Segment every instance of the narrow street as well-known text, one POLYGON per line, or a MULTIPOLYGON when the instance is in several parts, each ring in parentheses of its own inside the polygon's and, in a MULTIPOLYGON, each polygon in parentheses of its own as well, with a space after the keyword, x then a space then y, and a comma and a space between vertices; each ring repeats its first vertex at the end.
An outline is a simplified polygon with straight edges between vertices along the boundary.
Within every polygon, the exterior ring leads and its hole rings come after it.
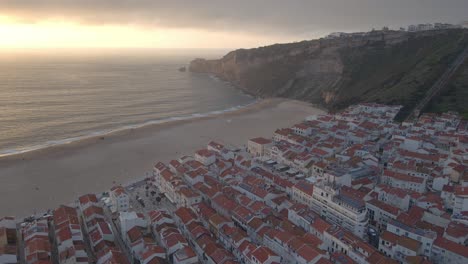
POLYGON ((129 261, 129 262, 133 264, 134 263, 132 255, 128 248, 126 247, 124 242, 122 239, 120 229, 119 227, 115 225, 115 224, 112 217, 112 213, 108 207, 104 204, 101 205, 104 209, 104 214, 106 218, 106 220, 110 225, 114 234, 114 241, 116 245, 120 248, 125 255, 129 261))

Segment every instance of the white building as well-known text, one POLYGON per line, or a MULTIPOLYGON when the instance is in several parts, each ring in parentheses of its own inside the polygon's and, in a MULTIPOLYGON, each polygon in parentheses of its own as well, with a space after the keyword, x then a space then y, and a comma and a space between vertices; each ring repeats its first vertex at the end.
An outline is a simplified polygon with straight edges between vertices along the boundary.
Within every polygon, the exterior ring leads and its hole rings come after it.
POLYGON ((460 213, 468 211, 468 187, 458 186, 457 185, 454 189, 454 200, 453 215, 460 214, 460 213))
POLYGON ((271 145, 272 142, 273 141, 265 138, 259 137, 258 138, 254 138, 249 140, 248 143, 248 152, 252 154, 252 156, 256 157, 260 157, 265 155, 265 151, 267 147, 271 145))
POLYGON ((313 184, 309 183, 305 181, 301 181, 294 185, 292 189, 292 199, 303 204, 305 204, 309 206, 312 206, 313 200, 313 184))
POLYGON ((436 263, 464 264, 468 263, 468 252, 467 247, 456 243, 442 237, 438 237, 434 242, 432 250, 431 259, 436 263))
POLYGON ((391 187, 387 185, 379 185, 377 186, 376 186, 375 190, 378 194, 378 198, 379 200, 391 205, 399 208, 403 211, 407 211, 409 209, 410 201, 411 200, 408 191, 399 188, 391 187))
MULTIPOLYGON (((333 226, 326 230, 324 234, 324 243, 329 253, 333 253, 337 252, 346 255, 357 263, 377 263, 375 261, 371 262, 370 257, 376 253, 378 254, 374 248, 369 244, 363 241, 359 238, 354 235, 349 231, 345 230, 338 226, 333 226)), ((381 263, 386 263, 384 258, 381 263)))
POLYGON ((367 213, 364 201, 354 197, 345 194, 339 190, 331 188, 330 186, 321 185, 314 185, 313 193, 312 208, 315 212, 325 218, 326 221, 340 226, 352 232, 359 237, 364 237, 367 231, 368 220, 367 213))
POLYGON ((380 236, 379 241, 379 250, 387 256, 399 261, 399 262, 406 263, 407 257, 413 257, 419 255, 421 247, 421 242, 404 236, 399 236, 388 231, 384 231, 380 236))
POLYGON ((112 211, 116 212, 116 211, 120 212, 127 211, 130 209, 130 204, 129 200, 130 200, 129 196, 125 190, 122 186, 116 186, 111 189, 110 193, 110 197, 111 207, 112 211))
POLYGON ((206 166, 208 166, 214 163, 216 160, 215 152, 207 149, 203 149, 195 152, 195 160, 199 161, 201 163, 206 166))
POLYGON ((136 226, 144 229, 148 227, 148 223, 143 214, 138 213, 134 212, 121 212, 119 216, 120 228, 122 236, 123 237, 125 237, 128 231, 131 229, 136 226))
POLYGON ((437 236, 436 232, 423 230, 416 227, 409 226, 399 221, 395 220, 390 220, 387 224, 387 231, 388 231, 399 236, 405 236, 414 240, 421 242, 421 249, 420 253, 430 258, 432 246, 437 236))
POLYGON ((367 212, 368 210, 369 221, 380 230, 385 230, 387 224, 390 219, 396 219, 400 212, 399 208, 393 206, 385 203, 376 199, 371 200, 366 202, 367 212))
POLYGON ((423 193, 426 191, 426 180, 423 178, 408 175, 401 173, 396 172, 389 170, 385 170, 383 175, 382 176, 382 182, 389 185, 393 187, 411 190, 416 192, 423 193))

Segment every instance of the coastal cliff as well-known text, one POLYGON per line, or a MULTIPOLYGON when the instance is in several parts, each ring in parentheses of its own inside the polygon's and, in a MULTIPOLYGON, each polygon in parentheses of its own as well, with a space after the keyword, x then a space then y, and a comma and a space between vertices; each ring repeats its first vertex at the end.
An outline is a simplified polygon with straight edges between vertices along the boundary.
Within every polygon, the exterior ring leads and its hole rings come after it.
POLYGON ((343 37, 328 39, 321 39, 285 44, 278 44, 252 49, 241 49, 230 52, 220 59, 214 60, 196 59, 191 62, 189 68, 191 72, 213 74, 232 83, 249 94, 262 97, 284 97, 302 100, 321 105, 331 110, 340 109, 354 103, 370 101, 391 104, 401 104, 408 108, 414 105, 437 78, 463 49, 468 43, 467 29, 413 32, 393 31, 378 31, 350 34, 343 37))

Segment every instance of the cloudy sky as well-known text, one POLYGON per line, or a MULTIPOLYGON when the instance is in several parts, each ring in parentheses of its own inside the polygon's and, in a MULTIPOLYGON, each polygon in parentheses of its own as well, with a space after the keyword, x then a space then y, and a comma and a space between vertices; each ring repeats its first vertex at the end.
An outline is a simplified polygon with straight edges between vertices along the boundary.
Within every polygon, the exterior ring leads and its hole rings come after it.
POLYGON ((468 0, 266 0, 89 0, 0 0, 0 47, 8 48, 103 47, 182 48, 228 48, 249 47, 321 37, 332 31, 364 31, 385 26, 396 28, 410 24, 439 22, 458 23, 468 19, 468 0))

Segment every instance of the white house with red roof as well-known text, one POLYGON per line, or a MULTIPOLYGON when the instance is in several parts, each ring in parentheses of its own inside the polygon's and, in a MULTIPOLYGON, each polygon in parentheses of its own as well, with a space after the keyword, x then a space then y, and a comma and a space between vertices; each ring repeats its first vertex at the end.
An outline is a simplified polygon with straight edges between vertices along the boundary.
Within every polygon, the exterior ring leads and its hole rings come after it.
POLYGON ((400 209, 396 207, 378 200, 377 199, 373 199, 366 202, 366 207, 368 212, 370 224, 374 225, 379 230, 385 230, 387 224, 390 219, 396 219, 400 213, 400 209))
POLYGON ((109 223, 105 221, 98 221, 93 227, 88 234, 89 235, 89 239, 95 251, 98 251, 104 247, 102 246, 108 244, 108 242, 114 242, 115 238, 109 223))
POLYGON ((225 149, 223 144, 219 143, 215 141, 210 141, 207 146, 207 149, 211 151, 217 152, 219 154, 225 149))
POLYGON ((201 163, 206 166, 208 166, 212 164, 216 161, 216 157, 215 152, 207 149, 202 149, 195 152, 195 160, 199 161, 201 163))
POLYGON ((97 255, 97 264, 126 264, 130 264, 126 256, 119 250, 115 247, 109 248, 111 247, 105 247, 103 251, 102 249, 97 255))
POLYGON ((42 261, 51 261, 51 245, 49 239, 49 235, 48 220, 39 220, 28 224, 21 230, 23 238, 24 244, 24 253, 25 259, 27 264, 31 264, 42 261))
POLYGON ((289 135, 293 133, 293 130, 289 128, 285 128, 283 129, 278 129, 274 132, 273 139, 275 141, 284 141, 288 140, 289 135))
POLYGON ((180 249, 184 248, 184 247, 188 246, 187 240, 182 235, 179 231, 178 229, 174 228, 163 228, 160 233, 162 245, 166 248, 168 256, 169 255, 171 255, 180 249))
POLYGON ((271 264, 280 263, 281 261, 281 257, 277 255, 277 254, 267 247, 262 246, 258 246, 250 255, 250 263, 253 264, 271 264))
POLYGON ((130 209, 130 197, 122 186, 116 186, 112 188, 111 188, 109 197, 110 197, 111 206, 111 210, 114 212, 118 212, 127 211, 130 209))
POLYGON ((53 220, 55 235, 54 243, 57 249, 59 264, 72 263, 88 263, 88 256, 85 249, 85 245, 78 215, 76 209, 68 206, 61 206, 53 211, 53 220))
POLYGON ((459 186, 455 186, 454 189, 454 198, 453 215, 461 214, 468 211, 468 187, 459 186))
POLYGON ((195 264, 199 263, 198 257, 191 247, 187 246, 184 247, 176 251, 173 256, 173 263, 176 264, 195 264))
POLYGON ((194 204, 201 202, 202 198, 200 194, 188 187, 181 187, 177 192, 177 198, 178 196, 177 203, 178 207, 189 207, 194 204))
POLYGON ((448 224, 448 225, 445 230, 443 237, 449 240, 462 245, 467 245, 468 243, 468 224, 453 221, 448 224))
POLYGON ((80 197, 79 198, 79 206, 81 211, 83 211, 89 207, 92 206, 97 206, 99 205, 98 200, 95 194, 87 194, 80 197))
POLYGON ((458 244, 443 237, 438 237, 434 242, 432 249, 431 258, 435 263, 465 264, 468 263, 468 251, 466 246, 458 244))
POLYGON ((145 229, 148 227, 148 222, 144 215, 144 214, 132 211, 130 212, 120 212, 119 217, 120 228, 122 236, 125 237, 126 233, 131 229, 136 226, 140 228, 145 229))
POLYGON ((300 135, 301 136, 310 136, 312 133, 312 127, 311 127, 304 123, 300 123, 293 126, 292 128, 296 134, 300 135))
POLYGON ((174 224, 174 221, 167 211, 162 211, 164 210, 158 211, 157 212, 156 210, 148 212, 149 221, 150 219, 152 225, 172 224, 174 224))
POLYGON ((141 264, 156 264, 160 263, 161 260, 165 260, 167 258, 165 249, 159 246, 151 245, 146 245, 139 255, 138 258, 141 264))
POLYGON ((357 263, 394 263, 392 262, 384 262, 386 261, 384 256, 379 254, 377 250, 369 244, 365 242, 358 237, 354 235, 350 232, 344 229, 339 226, 331 226, 325 233, 324 237, 324 241, 329 252, 333 253, 333 252, 337 253, 338 252, 342 253, 349 257, 357 263))
POLYGON ((256 137, 258 138, 253 138, 249 140, 248 141, 248 146, 247 148, 249 153, 250 153, 255 157, 261 157, 265 155, 265 150, 272 144, 272 140, 261 137, 256 137))
POLYGON ((441 192, 440 191, 440 196, 443 200, 444 202, 444 206, 449 209, 453 209, 454 201, 454 187, 455 186, 446 184, 447 185, 444 185, 441 192))
POLYGON ((339 225, 352 232, 359 237, 364 237, 367 231, 368 221, 367 211, 365 205, 364 199, 365 194, 355 190, 349 187, 343 186, 340 188, 334 188, 331 186, 323 184, 315 184, 313 190, 313 199, 311 208, 318 214, 327 219, 328 222, 339 225))
POLYGON ((413 257, 421 255, 421 242, 404 236, 400 236, 385 230, 381 234, 379 238, 379 250, 385 254, 385 255, 404 263, 408 263, 407 262, 408 257, 413 257))
POLYGON ((184 174, 184 177, 186 180, 190 185, 194 185, 199 182, 203 182, 204 178, 204 176, 208 174, 209 172, 208 170, 202 167, 200 167, 194 170, 188 171, 184 174))
POLYGON ((318 239, 323 241, 323 234, 331 225, 320 217, 320 216, 310 210, 309 207, 301 204, 297 204, 292 207, 288 209, 288 220, 297 225, 301 227, 306 231, 312 235, 313 235, 318 239))
POLYGON ((308 206, 312 206, 313 200, 313 184, 310 183, 306 181, 300 181, 293 186, 292 191, 292 199, 298 202, 308 205, 308 206))
POLYGON ((298 263, 301 264, 314 264, 319 262, 319 261, 323 256, 323 255, 319 253, 316 249, 308 245, 302 245, 304 246, 300 246, 298 250, 293 253, 293 255, 298 263))
POLYGON ((411 199, 410 194, 407 190, 399 188, 392 187, 387 185, 382 184, 375 187, 375 190, 378 195, 379 200, 391 205, 399 208, 403 211, 407 211, 409 209, 410 201, 411 199))
POLYGON ((421 216, 417 216, 410 213, 411 214, 402 214, 395 220, 390 220, 387 224, 387 231, 388 231, 398 236, 404 236, 416 241, 421 241, 421 247, 420 252, 422 255, 429 256, 431 255, 431 249, 434 241, 437 237, 437 233, 431 230, 426 230, 413 226, 414 224, 421 220, 421 216), (411 223, 405 220, 407 218, 411 218, 411 223))
POLYGON ((426 179, 397 172, 387 169, 386 171, 385 169, 381 178, 383 183, 387 184, 393 187, 411 190, 421 193, 426 193, 426 179))
POLYGON ((133 256, 136 257, 140 255, 142 253, 145 248, 145 242, 143 237, 143 233, 141 228, 137 226, 134 226, 126 232, 125 236, 123 236, 124 240, 124 242, 129 249, 133 256))
POLYGON ((306 152, 302 152, 295 156, 294 160, 293 161, 293 167, 298 170, 307 175, 311 174, 310 173, 310 168, 312 165, 315 159, 314 158, 312 155, 306 152))

